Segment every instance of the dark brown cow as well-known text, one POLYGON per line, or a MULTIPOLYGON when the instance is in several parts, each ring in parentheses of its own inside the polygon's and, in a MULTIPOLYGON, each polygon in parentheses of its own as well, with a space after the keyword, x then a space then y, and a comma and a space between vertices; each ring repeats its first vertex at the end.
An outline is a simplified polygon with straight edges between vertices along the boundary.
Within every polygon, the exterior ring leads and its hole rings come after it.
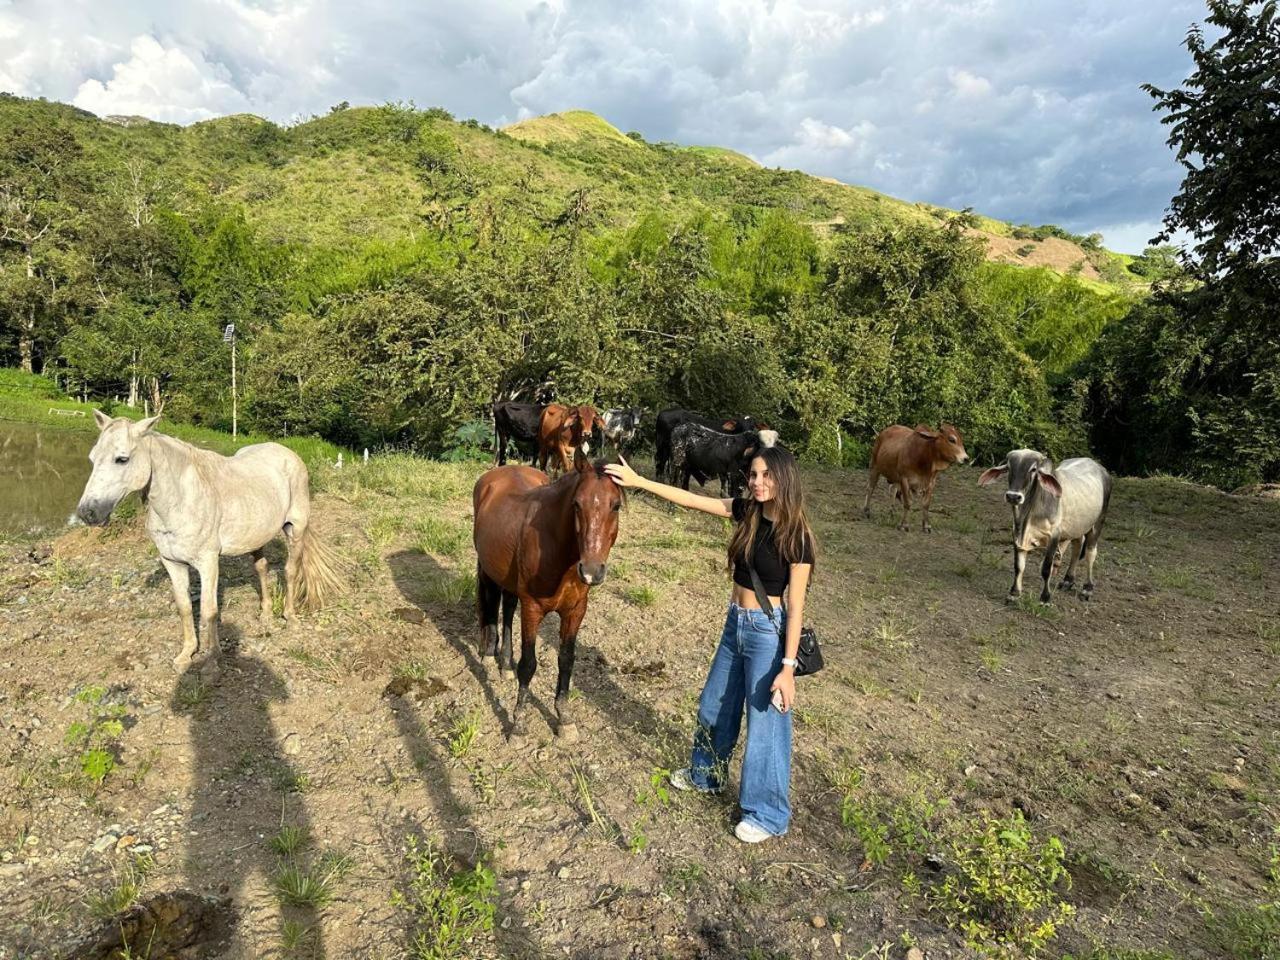
POLYGON ((575 457, 575 450, 580 449, 584 455, 590 453, 588 438, 594 428, 604 429, 604 422, 595 409, 589 405, 570 407, 559 404, 550 404, 542 412, 539 428, 539 468, 546 472, 548 460, 555 457, 562 472, 569 472, 575 457))
POLYGON ((930 533, 929 510, 938 475, 953 463, 964 463, 968 458, 961 433, 952 424, 942 423, 937 431, 926 425, 918 425, 913 429, 894 424, 880 432, 873 445, 866 497, 863 510, 864 517, 871 518, 870 498, 881 476, 896 486, 895 497, 901 501, 903 508, 899 529, 908 530, 907 517, 910 509, 912 492, 923 493, 922 508, 922 531, 930 533))

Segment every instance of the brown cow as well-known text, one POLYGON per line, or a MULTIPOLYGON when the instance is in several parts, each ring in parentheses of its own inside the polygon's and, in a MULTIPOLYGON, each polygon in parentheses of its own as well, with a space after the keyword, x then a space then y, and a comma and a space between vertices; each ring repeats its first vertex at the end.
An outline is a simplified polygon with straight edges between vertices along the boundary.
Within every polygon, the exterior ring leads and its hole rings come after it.
POLYGON ((558 460, 561 472, 568 472, 573 464, 577 447, 585 455, 590 453, 587 437, 597 425, 603 432, 604 422, 595 409, 589 405, 570 407, 559 404, 550 404, 542 412, 539 427, 539 468, 546 472, 548 460, 555 456, 558 460))
POLYGON ((913 430, 902 425, 893 425, 880 432, 873 445, 866 497, 863 512, 864 517, 871 518, 870 498, 881 476, 898 487, 894 496, 902 502, 903 514, 898 528, 906 532, 912 492, 923 492, 922 509, 922 531, 931 532, 929 509, 938 475, 952 463, 964 463, 968 458, 961 433, 951 424, 943 423, 937 431, 926 425, 919 425, 913 430))

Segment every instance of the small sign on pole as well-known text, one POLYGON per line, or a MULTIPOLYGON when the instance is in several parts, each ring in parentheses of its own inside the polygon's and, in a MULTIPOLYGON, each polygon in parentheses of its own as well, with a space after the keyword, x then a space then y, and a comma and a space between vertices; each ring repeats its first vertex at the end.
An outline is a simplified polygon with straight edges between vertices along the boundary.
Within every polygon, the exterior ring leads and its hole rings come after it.
POLYGON ((233 437, 238 435, 238 408, 237 385, 236 356, 236 333, 234 323, 229 323, 224 327, 223 340, 231 345, 231 379, 233 414, 233 427, 232 431, 233 437))

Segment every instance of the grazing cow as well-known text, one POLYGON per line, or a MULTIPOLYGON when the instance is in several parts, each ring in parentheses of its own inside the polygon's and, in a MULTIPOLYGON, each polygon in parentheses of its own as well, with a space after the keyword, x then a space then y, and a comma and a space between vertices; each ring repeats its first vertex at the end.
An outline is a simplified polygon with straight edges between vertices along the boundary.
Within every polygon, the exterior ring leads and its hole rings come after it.
POLYGON ((863 516, 869 519, 871 497, 880 477, 884 476, 890 484, 896 484, 895 498, 901 501, 904 511, 898 528, 906 532, 912 493, 923 492, 922 507, 922 532, 930 533, 929 511, 938 475, 953 463, 964 463, 968 458, 961 433, 952 424, 942 423, 937 431, 926 425, 919 425, 913 430, 901 425, 892 425, 879 432, 873 446, 863 516))
MULTIPOLYGON (((757 429, 759 425, 750 416, 718 418, 709 418, 699 413, 678 408, 670 408, 658 414, 655 423, 655 478, 660 479, 667 477, 671 483, 677 482, 677 474, 672 465, 672 437, 676 428, 683 423, 690 422, 728 433, 739 433, 757 429)), ((707 478, 699 476, 699 482, 705 484, 707 478)))
POLYGON ((1065 459, 1055 468, 1051 459, 1035 450, 1020 449, 1009 452, 1004 464, 984 471, 978 482, 985 486, 1007 475, 1006 501, 1013 506, 1014 532, 1014 579, 1006 600, 1013 601, 1021 594, 1023 573, 1028 550, 1043 548, 1041 603, 1047 604, 1051 601, 1050 582, 1064 545, 1072 551, 1069 564, 1060 586, 1067 591, 1073 589, 1075 564, 1085 558, 1087 576, 1080 596, 1087 601, 1094 591, 1093 571, 1098 541, 1107 512, 1113 481, 1105 468, 1090 458, 1065 459))
POLYGON ((603 422, 594 408, 588 405, 569 407, 559 404, 550 404, 542 411, 538 434, 539 452, 539 468, 546 472, 548 460, 554 456, 562 472, 568 472, 572 465, 576 448, 585 455, 590 453, 590 444, 587 438, 596 429, 603 429, 603 422))
POLYGON ((745 480, 744 474, 760 447, 774 445, 778 439, 775 431, 752 431, 736 433, 727 433, 692 422, 686 422, 677 426, 671 437, 671 469, 679 478, 679 486, 688 491, 690 478, 695 477, 704 485, 710 477, 718 477, 720 481, 720 495, 736 498, 741 494, 745 480))
POLYGON ((634 407, 627 409, 611 409, 604 412, 602 419, 603 425, 601 444, 606 440, 612 443, 618 452, 625 452, 635 440, 643 412, 641 408, 634 407))
POLYGON ((493 411, 497 452, 497 465, 506 464, 506 453, 508 441, 513 441, 521 454, 529 456, 531 465, 536 462, 538 454, 539 426, 544 405, 533 403, 502 402, 494 404, 493 411))

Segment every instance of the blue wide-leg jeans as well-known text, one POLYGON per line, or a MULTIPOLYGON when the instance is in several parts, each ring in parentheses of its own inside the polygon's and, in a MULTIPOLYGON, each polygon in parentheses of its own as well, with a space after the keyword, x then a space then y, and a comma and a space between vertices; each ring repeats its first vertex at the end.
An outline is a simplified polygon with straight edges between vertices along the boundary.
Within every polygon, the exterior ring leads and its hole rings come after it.
POLYGON ((781 713, 772 705, 770 688, 781 667, 782 647, 779 632, 785 622, 785 612, 778 606, 771 621, 763 611, 730 604, 725 624, 699 703, 698 724, 692 751, 691 778, 696 788, 709 791, 719 790, 725 780, 728 764, 737 742, 745 707, 747 730, 739 796, 743 819, 771 834, 780 835, 787 831, 790 818, 789 787, 792 746, 792 713, 781 713))

